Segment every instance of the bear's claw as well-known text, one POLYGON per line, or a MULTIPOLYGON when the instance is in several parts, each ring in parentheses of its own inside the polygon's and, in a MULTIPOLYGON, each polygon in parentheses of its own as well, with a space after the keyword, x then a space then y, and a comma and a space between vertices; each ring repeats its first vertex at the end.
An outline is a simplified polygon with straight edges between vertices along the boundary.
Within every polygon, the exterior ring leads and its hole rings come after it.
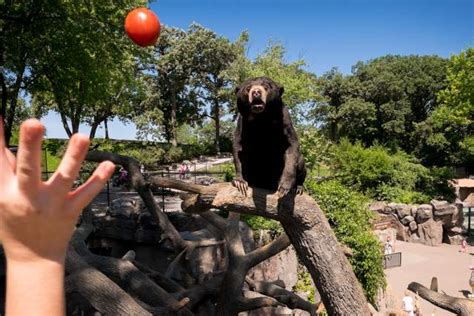
POLYGON ((232 185, 237 188, 239 192, 245 196, 247 196, 248 183, 245 180, 241 179, 235 179, 232 181, 232 185))

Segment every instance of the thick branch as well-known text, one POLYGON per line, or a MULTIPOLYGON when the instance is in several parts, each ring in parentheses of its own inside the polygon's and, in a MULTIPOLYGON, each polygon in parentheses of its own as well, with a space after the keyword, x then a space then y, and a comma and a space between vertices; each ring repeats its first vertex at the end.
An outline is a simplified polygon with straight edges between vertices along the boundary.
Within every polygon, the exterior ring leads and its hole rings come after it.
POLYGON ((268 244, 257 249, 249 253, 245 257, 245 262, 248 269, 253 267, 263 261, 277 254, 287 248, 291 243, 287 235, 284 232, 282 235, 268 244))
POLYGON ((254 281, 247 277, 246 282, 248 283, 251 290, 272 297, 276 299, 280 302, 286 305, 292 309, 298 309, 305 310, 311 314, 311 316, 315 316, 317 307, 319 303, 315 305, 303 299, 297 295, 277 285, 273 282, 258 281, 254 281))
POLYGON ((140 171, 140 165, 136 160, 132 158, 111 153, 103 152, 93 151, 88 153, 86 160, 90 161, 99 162, 109 160, 116 164, 122 165, 128 172, 130 177, 132 186, 140 196, 154 219, 156 221, 163 233, 177 249, 183 249, 188 245, 182 238, 177 230, 171 223, 166 215, 162 211, 156 202, 150 189, 140 171))
POLYGON ((170 294, 156 284, 138 269, 130 261, 109 257, 99 256, 91 253, 87 248, 84 242, 85 239, 91 231, 90 224, 84 224, 75 231, 72 239, 71 244, 74 249, 84 260, 88 264, 96 268, 108 276, 130 294, 136 297, 141 301, 151 306, 161 305, 172 311, 179 311, 184 315, 193 315, 187 308, 181 309, 181 302, 179 302, 170 294))
POLYGON ((101 272, 91 267, 76 253, 71 248, 68 252, 66 269, 71 274, 66 278, 65 285, 66 293, 70 294, 73 292, 77 292, 91 304, 95 309, 104 314, 117 315, 151 315, 134 301, 133 298, 124 291, 116 284, 101 272))
POLYGON ((474 302, 468 299, 455 297, 433 291, 420 284, 416 282, 412 282, 408 285, 408 289, 413 292, 418 293, 419 296, 433 304, 441 308, 461 316, 465 316, 474 315, 474 302))

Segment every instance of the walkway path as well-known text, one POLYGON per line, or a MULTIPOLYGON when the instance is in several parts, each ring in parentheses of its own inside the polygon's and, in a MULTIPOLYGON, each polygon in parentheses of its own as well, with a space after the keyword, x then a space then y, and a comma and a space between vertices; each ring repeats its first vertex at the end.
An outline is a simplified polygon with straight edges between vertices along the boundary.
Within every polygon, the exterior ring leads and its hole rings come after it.
MULTIPOLYGON (((463 297, 462 291, 470 291, 469 281, 470 273, 469 266, 474 264, 474 247, 470 247, 470 253, 463 253, 459 252, 461 246, 453 246, 445 244, 437 247, 433 247, 412 243, 397 241, 395 244, 395 252, 402 252, 402 266, 386 270, 387 279, 388 283, 398 297, 400 304, 405 290, 410 282, 415 281, 429 288, 433 276, 438 277, 438 287, 440 291, 452 296, 463 297)), ((436 316, 453 314, 445 310, 443 310, 420 298, 422 310, 422 314, 430 316, 434 309, 436 316)))

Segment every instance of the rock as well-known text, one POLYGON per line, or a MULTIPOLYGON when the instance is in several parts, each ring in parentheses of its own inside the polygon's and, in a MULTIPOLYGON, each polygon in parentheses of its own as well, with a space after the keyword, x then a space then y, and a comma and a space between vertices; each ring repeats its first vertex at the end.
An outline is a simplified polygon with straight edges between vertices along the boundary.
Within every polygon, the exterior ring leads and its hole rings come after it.
POLYGON ((404 225, 408 225, 409 224, 415 220, 413 216, 409 215, 407 216, 406 216, 401 219, 401 223, 404 225))
POLYGON ((108 214, 109 214, 113 217, 130 218, 139 212, 140 208, 140 204, 136 199, 130 198, 119 198, 113 200, 109 209, 108 210, 108 214))
POLYGON ((445 230, 445 234, 443 242, 454 245, 461 245, 462 240, 465 238, 462 234, 463 232, 463 228, 461 227, 452 227, 450 228, 445 230))
POLYGON ((417 231, 418 226, 416 222, 417 221, 411 221, 409 224, 410 231, 412 232, 417 231))
POLYGON ((369 210, 375 212, 385 214, 385 209, 387 205, 385 202, 381 201, 375 201, 369 205, 369 210))
POLYGON ((465 238, 461 235, 451 235, 447 234, 444 239, 444 243, 445 242, 452 245, 461 245, 462 241, 465 238))
POLYGON ((447 231, 451 232, 449 233, 461 235, 463 232, 463 228, 461 227, 453 227, 447 231))
POLYGON ((433 207, 433 215, 436 216, 453 215, 456 213, 457 209, 456 205, 450 204, 446 201, 443 201, 433 200, 430 202, 433 207))
POLYGON ((384 214, 389 215, 393 213, 394 212, 396 203, 390 203, 384 208, 383 213, 384 214))
POLYGON ((441 244, 443 240, 443 230, 442 223, 434 220, 430 219, 422 223, 418 224, 418 235, 420 238, 420 242, 426 245, 433 246, 437 246, 441 244))
POLYGON ((432 211, 433 207, 431 205, 427 204, 423 204, 419 206, 416 211, 416 216, 415 216, 417 224, 418 223, 422 223, 432 218, 433 217, 433 213, 432 211))
POLYGON ((416 217, 416 212, 418 208, 418 205, 410 205, 410 215, 414 217, 416 217))
POLYGON ((298 262, 295 250, 292 245, 278 254, 266 260, 250 270, 249 276, 255 280, 272 281, 281 280, 285 283, 286 289, 291 291, 296 284, 297 280, 297 274, 298 262))
POLYGON ((393 207, 399 219, 403 219, 404 217, 412 215, 411 214, 411 208, 409 205, 401 203, 398 203, 393 207))

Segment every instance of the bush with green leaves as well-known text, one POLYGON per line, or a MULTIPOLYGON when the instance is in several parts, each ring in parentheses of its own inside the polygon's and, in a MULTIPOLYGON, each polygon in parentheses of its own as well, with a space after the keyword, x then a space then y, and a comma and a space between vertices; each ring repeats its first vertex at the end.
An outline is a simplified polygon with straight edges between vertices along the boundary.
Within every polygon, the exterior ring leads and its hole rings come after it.
POLYGON ((334 149, 335 156, 332 165, 333 171, 338 179, 345 185, 365 194, 373 199, 409 203, 425 203, 433 198, 444 198, 449 199, 452 195, 448 185, 447 178, 449 174, 446 169, 437 169, 433 172, 419 163, 415 158, 401 151, 391 152, 385 147, 378 145, 365 148, 359 143, 351 144, 347 139, 343 139, 334 149))
POLYGON ((369 211, 367 206, 369 199, 364 195, 349 189, 336 180, 326 181, 318 183, 309 177, 306 183, 306 188, 311 195, 318 201, 319 205, 324 212, 335 233, 338 240, 352 249, 354 254, 349 260, 352 266, 356 276, 361 283, 368 301, 374 304, 379 290, 384 288, 386 284, 383 268, 382 260, 383 256, 381 245, 377 237, 371 232, 371 221, 373 214, 369 211))

